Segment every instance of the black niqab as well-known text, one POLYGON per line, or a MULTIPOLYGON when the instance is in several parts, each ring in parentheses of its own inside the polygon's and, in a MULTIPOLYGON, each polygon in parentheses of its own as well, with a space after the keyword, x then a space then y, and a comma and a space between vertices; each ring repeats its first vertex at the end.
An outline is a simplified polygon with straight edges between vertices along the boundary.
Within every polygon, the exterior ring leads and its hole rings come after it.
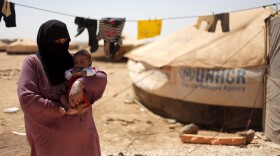
POLYGON ((43 65, 45 71, 49 80, 52 85, 56 85, 60 84, 65 81, 64 74, 65 70, 69 69, 73 67, 73 59, 68 50, 69 46, 70 38, 66 25, 60 21, 56 20, 50 20, 44 23, 43 23, 39 29, 37 37, 37 43, 39 51, 39 52, 36 53, 43 65), (63 43, 65 44, 61 44, 54 42, 54 41, 62 38, 68 38, 67 42, 63 43))

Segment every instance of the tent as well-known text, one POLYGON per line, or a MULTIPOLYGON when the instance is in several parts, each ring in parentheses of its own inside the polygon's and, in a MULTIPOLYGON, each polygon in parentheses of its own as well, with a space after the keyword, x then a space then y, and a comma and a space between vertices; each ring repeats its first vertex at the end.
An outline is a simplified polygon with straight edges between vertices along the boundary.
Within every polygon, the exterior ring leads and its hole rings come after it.
MULTIPOLYGON (((18 39, 11 43, 6 46, 7 55, 8 54, 32 54, 37 52, 38 50, 36 41, 26 38, 22 38, 24 39, 18 39)), ((76 43, 70 43, 69 46, 69 50, 71 50, 76 52, 79 47, 80 46, 76 43)))
POLYGON ((23 39, 19 39, 14 42, 13 42, 8 45, 6 51, 7 49, 7 54, 29 54, 36 53, 38 51, 37 44, 36 42, 31 39, 25 38, 23 39))
POLYGON ((0 39, 0 52, 6 52, 7 45, 17 40, 15 39, 0 39))
POLYGON ((265 123, 265 135, 271 140, 276 143, 280 144, 280 98, 279 94, 280 90, 280 76, 279 71, 280 61, 279 63, 280 57, 280 45, 279 47, 280 33, 279 31, 280 27, 280 14, 275 14, 277 15, 271 16, 266 20, 267 32, 267 40, 268 46, 267 45, 268 55, 267 75, 266 76, 267 80, 266 87, 267 91, 266 92, 265 123))
POLYGON ((198 28, 194 27, 195 23, 171 35, 160 40, 134 50, 124 56, 128 58, 128 70, 133 83, 133 87, 137 98, 147 107, 154 112, 165 117, 172 118, 185 123, 195 123, 203 127, 216 128, 227 130, 234 130, 247 128, 262 129, 263 122, 264 90, 264 75, 266 59, 264 36, 264 20, 273 12, 271 8, 260 8, 240 12, 230 13, 230 32, 222 32, 219 21, 215 33, 206 31, 202 28, 198 28))
POLYGON ((1 41, 0 42, 0 52, 6 51, 6 48, 8 44, 1 41))

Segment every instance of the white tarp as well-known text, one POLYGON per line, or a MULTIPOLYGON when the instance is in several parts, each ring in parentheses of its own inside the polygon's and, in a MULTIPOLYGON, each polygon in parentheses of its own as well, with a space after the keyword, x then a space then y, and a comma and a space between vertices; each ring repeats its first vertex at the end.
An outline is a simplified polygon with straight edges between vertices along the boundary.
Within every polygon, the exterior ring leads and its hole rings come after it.
POLYGON ((181 100, 191 102, 193 102, 211 105, 227 106, 246 107, 253 108, 251 107, 259 108, 263 108, 263 80, 264 68, 263 66, 243 68, 223 69, 196 68, 182 67, 175 67, 167 69, 159 70, 151 68, 150 69, 141 63, 137 63, 129 59, 128 63, 128 67, 130 75, 134 84, 139 87, 150 93, 157 95, 181 100))

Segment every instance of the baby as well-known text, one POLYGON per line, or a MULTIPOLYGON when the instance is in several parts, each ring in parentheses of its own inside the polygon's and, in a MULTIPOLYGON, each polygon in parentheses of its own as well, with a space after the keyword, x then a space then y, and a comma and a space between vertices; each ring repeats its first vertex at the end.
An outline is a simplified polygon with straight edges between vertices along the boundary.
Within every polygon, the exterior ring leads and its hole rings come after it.
MULTIPOLYGON (((92 76, 96 74, 96 70, 95 67, 92 67, 92 60, 91 55, 88 51, 83 49, 84 50, 80 50, 74 54, 74 68, 70 69, 65 71, 65 77, 68 81, 68 88, 67 95, 61 95, 60 98, 61 103, 68 109, 69 108, 69 104, 68 97, 69 93, 74 82, 79 78, 83 76, 92 76)), ((90 103, 86 94, 86 91, 84 89, 83 99, 84 99, 83 103, 85 103, 85 107, 89 106, 90 104, 90 103)))

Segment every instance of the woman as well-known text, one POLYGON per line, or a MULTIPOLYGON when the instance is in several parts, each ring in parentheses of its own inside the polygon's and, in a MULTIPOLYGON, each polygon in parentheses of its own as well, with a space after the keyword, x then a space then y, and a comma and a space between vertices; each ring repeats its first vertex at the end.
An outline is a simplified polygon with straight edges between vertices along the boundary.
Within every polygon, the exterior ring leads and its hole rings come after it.
MULTIPOLYGON (((76 106, 77 110, 71 113, 67 112, 63 113, 60 108, 64 107, 59 101, 59 96, 66 93, 66 87, 67 83, 64 77, 64 71, 73 67, 73 59, 68 50, 70 39, 66 25, 59 21, 53 19, 42 24, 37 35, 37 43, 39 51, 35 54, 28 56, 23 63, 18 82, 18 95, 21 106, 24 113, 25 126, 27 138, 31 148, 31 156, 97 156, 101 155, 98 134, 93 120, 91 107, 76 106)), ((73 105, 80 103, 83 98, 83 91, 78 87, 84 87, 89 94, 88 97, 91 103, 101 98, 107 83, 107 78, 105 73, 101 71, 97 71, 94 78, 83 77, 78 79, 77 83, 73 85, 69 97, 70 104, 73 105), (93 83, 95 87, 90 88, 86 86, 91 86, 93 83), (86 83, 90 85, 83 85, 86 83)))

